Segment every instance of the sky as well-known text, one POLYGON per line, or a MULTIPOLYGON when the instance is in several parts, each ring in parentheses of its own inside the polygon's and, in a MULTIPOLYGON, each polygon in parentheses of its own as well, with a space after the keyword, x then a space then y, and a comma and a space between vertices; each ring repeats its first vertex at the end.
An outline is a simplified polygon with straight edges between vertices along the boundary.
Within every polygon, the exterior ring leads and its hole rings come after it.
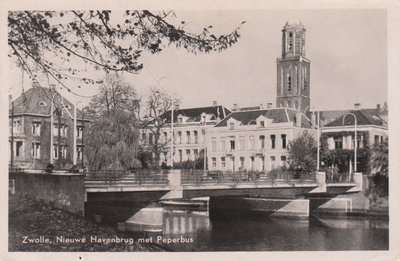
MULTIPOLYGON (((387 30, 386 11, 382 9, 333 9, 317 10, 255 10, 175 11, 177 18, 171 22, 186 21, 186 31, 200 33, 205 26, 212 25, 215 34, 228 33, 245 21, 240 30, 241 37, 235 45, 220 53, 203 54, 193 55, 182 49, 167 47, 160 54, 154 55, 145 52, 141 59, 145 68, 138 74, 124 74, 125 80, 131 83, 143 94, 152 86, 160 86, 181 99, 180 108, 204 106, 211 106, 214 100, 230 109, 235 102, 240 106, 254 106, 271 102, 275 105, 276 93, 276 61, 281 55, 282 28, 288 20, 300 20, 306 28, 306 56, 311 62, 311 77, 310 81, 311 99, 311 108, 317 110, 340 109, 348 109, 353 107, 354 103, 361 103, 362 108, 373 108, 387 100, 388 81, 387 76, 387 30)), ((15 97, 22 91, 20 70, 12 70, 11 85, 10 93, 15 97)), ((93 96, 98 90, 94 88, 79 89, 72 87, 78 94, 93 96)), ((70 100, 77 99, 64 91, 60 90, 70 100)), ((25 91, 30 85, 29 81, 25 80, 25 91)))

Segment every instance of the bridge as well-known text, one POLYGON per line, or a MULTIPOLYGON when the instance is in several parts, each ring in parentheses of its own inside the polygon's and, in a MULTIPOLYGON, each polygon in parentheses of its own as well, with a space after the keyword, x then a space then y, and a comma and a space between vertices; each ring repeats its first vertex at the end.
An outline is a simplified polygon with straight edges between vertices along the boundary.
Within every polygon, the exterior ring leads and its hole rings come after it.
POLYGON ((92 193, 108 193, 149 192, 151 191, 163 193, 160 199, 189 199, 197 197, 214 196, 231 196, 276 197, 293 198, 310 194, 339 194, 352 193, 361 191, 360 177, 361 173, 355 173, 352 183, 348 178, 339 182, 334 183, 326 182, 325 172, 313 173, 297 173, 285 172, 274 174, 259 172, 206 171, 180 170, 167 170, 169 171, 148 172, 119 172, 105 171, 90 173, 87 174, 85 180, 85 192, 89 194, 92 193))
POLYGON ((354 173, 353 178, 344 178, 331 182, 326 176, 324 172, 310 173, 296 173, 284 172, 276 173, 252 172, 173 170, 151 171, 101 171, 85 173, 55 172, 50 173, 36 170, 29 171, 25 170, 21 172, 10 172, 10 192, 21 192, 74 213, 84 215, 86 206, 93 203, 100 204, 114 202, 130 202, 140 207, 155 201, 164 200, 182 200, 200 197, 210 197, 209 206, 214 209, 222 209, 224 213, 243 207, 279 212, 296 212, 297 209, 301 209, 301 213, 307 216, 310 209, 324 205, 331 208, 351 209, 351 202, 343 199, 335 199, 340 195, 354 193, 362 191, 362 173, 354 173))

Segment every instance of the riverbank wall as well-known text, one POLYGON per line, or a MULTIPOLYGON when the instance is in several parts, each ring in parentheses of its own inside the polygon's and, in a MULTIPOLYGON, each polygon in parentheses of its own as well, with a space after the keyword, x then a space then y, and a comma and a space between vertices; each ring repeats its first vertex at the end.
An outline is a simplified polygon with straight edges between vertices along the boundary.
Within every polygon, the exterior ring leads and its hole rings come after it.
POLYGON ((80 216, 84 216, 85 189, 84 186, 84 175, 77 173, 62 172, 60 173, 49 173, 38 171, 30 173, 9 173, 10 187, 10 192, 18 193, 29 197, 35 200, 80 216))
POLYGON ((55 208, 41 202, 36 201, 27 195, 15 194, 9 194, 9 219, 8 250, 11 252, 56 252, 60 251, 65 252, 124 252, 139 251, 144 252, 165 251, 165 249, 154 244, 146 243, 140 243, 139 238, 132 235, 118 231, 114 228, 103 224, 98 224, 87 219, 68 212, 64 210, 55 208))

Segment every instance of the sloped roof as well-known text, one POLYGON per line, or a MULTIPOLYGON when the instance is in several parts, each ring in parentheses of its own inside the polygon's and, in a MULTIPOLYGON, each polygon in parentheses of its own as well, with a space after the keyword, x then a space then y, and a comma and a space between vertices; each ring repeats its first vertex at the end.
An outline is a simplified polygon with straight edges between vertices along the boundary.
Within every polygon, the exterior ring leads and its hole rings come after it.
POLYGON ((238 109, 234 111, 246 111, 253 110, 257 110, 261 109, 261 106, 252 106, 250 107, 246 107, 236 108, 238 109))
MULTIPOLYGON (((39 87, 34 87, 29 89, 20 95, 14 102, 14 114, 35 114, 45 116, 49 116, 51 111, 51 101, 53 96, 54 105, 54 109, 64 104, 63 110, 67 110, 73 117, 74 113, 74 106, 71 102, 66 99, 62 97, 60 93, 56 91, 49 88, 39 87)), ((77 109, 77 117, 82 119, 82 114, 81 110, 77 109)), ((9 112, 11 116, 11 102, 9 105, 9 112)))
MULTIPOLYGON (((325 126, 339 119, 339 121, 342 120, 342 116, 350 112, 352 112, 355 110, 347 109, 345 110, 333 110, 319 111, 320 113, 320 119, 321 123, 325 126)), ((365 109, 361 109, 361 110, 366 116, 381 120, 383 125, 387 125, 387 116, 388 112, 385 110, 378 110, 375 108, 369 108, 365 109)), ((311 116, 313 112, 309 111, 308 113, 307 111, 307 115, 311 120, 311 116)), ((315 115, 317 114, 317 111, 314 111, 315 115)))
MULTIPOLYGON (((201 117, 201 113, 212 114, 216 117, 214 118, 220 117, 218 118, 222 119, 231 112, 231 111, 223 106, 220 105, 216 106, 203 107, 191 108, 174 110, 174 122, 177 122, 177 119, 180 114, 184 116, 189 118, 185 121, 188 122, 200 122, 201 117)), ((169 110, 160 117, 165 118, 167 123, 171 123, 171 110, 169 110)))
MULTIPOLYGON (((311 121, 306 115, 302 114, 301 115, 301 127, 304 128, 310 128, 312 127, 312 123, 311 121)), ((298 112, 297 110, 293 109, 287 109, 288 115, 291 122, 296 122, 296 116, 298 112)))
MULTIPOLYGON (((250 111, 237 111, 233 112, 215 126, 216 127, 222 127, 227 126, 227 121, 232 118, 242 123, 242 125, 249 125, 250 122, 255 120, 261 115, 269 119, 272 119, 272 123, 276 123, 295 122, 296 118, 297 111, 293 109, 281 108, 277 108, 273 109, 254 110, 250 111)), ((302 113, 302 128, 311 128, 311 121, 302 113)))
POLYGON ((304 28, 304 25, 299 21, 301 20, 295 20, 291 19, 287 21, 284 27, 284 29, 291 28, 304 28))
MULTIPOLYGON (((366 110, 363 109, 359 110, 352 110, 348 113, 352 113, 356 116, 357 120, 357 125, 372 125, 383 126, 387 123, 380 117, 375 113, 374 113, 370 110, 366 110)), ((343 115, 339 117, 333 121, 325 125, 325 127, 344 126, 354 125, 354 117, 350 116, 346 116, 343 123, 343 119, 345 115, 343 113, 343 115)))

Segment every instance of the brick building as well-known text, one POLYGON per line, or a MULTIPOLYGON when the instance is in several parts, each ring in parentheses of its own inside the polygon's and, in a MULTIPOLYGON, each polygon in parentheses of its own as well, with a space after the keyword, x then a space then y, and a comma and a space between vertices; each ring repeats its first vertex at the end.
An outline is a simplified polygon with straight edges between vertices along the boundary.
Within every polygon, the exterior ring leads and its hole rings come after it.
POLYGON ((88 121, 83 119, 82 112, 78 109, 74 110, 74 105, 66 99, 62 97, 60 93, 52 89, 40 87, 35 82, 32 88, 23 93, 16 99, 10 103, 9 114, 9 136, 10 166, 12 159, 14 168, 37 169, 45 169, 50 162, 56 167, 60 165, 61 168, 69 168, 75 164, 81 167, 83 160, 83 150, 84 126, 88 121), (76 116, 76 122, 74 122, 75 114, 76 116))

